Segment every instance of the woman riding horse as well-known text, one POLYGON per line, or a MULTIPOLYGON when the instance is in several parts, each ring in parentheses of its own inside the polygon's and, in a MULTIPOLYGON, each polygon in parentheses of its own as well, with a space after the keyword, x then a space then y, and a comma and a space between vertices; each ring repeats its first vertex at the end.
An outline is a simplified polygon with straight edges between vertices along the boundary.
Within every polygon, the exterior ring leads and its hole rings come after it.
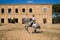
POLYGON ((33 15, 32 21, 28 22, 25 27, 26 31, 27 29, 27 32, 29 27, 33 27, 34 28, 34 32, 36 32, 36 29, 39 28, 40 30, 40 26, 36 23, 35 16, 33 15))

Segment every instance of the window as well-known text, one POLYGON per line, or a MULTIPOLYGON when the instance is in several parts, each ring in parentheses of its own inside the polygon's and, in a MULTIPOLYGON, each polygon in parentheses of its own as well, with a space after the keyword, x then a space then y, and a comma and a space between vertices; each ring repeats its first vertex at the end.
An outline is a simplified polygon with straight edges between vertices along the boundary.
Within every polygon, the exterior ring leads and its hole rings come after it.
POLYGON ((23 7, 22 12, 25 12, 25 8, 24 9, 23 7))
POLYGON ((1 21, 1 23, 4 23, 4 18, 2 18, 1 21))
POLYGON ((9 7, 8 12, 9 13, 11 13, 11 9, 9 7))
POLYGON ((18 9, 16 7, 15 12, 18 13, 18 9))
POLYGON ((2 15, 4 13, 4 9, 2 7, 1 11, 2 15))
POLYGON ((29 12, 32 12, 32 8, 31 9, 30 7, 29 12))
POLYGON ((46 22, 46 18, 44 18, 43 21, 44 25, 46 22))
POLYGON ((44 14, 47 10, 47 8, 44 8, 44 14))
POLYGON ((12 19, 10 17, 8 20, 8 23, 11 23, 12 19))
POLYGON ((12 18, 14 19, 9 18, 8 21, 8 23, 18 23, 18 18, 12 18))
POLYGON ((17 22, 18 24, 18 18, 14 18, 16 24, 17 22))
POLYGON ((22 24, 25 24, 26 23, 25 18, 22 18, 22 24))

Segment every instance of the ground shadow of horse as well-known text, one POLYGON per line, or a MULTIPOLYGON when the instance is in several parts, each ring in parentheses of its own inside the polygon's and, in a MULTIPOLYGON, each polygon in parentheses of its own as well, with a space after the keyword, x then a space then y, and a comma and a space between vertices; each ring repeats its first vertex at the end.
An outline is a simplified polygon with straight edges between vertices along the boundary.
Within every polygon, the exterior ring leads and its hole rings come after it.
POLYGON ((37 31, 35 32, 31 32, 34 33, 43 33, 43 31, 37 31))

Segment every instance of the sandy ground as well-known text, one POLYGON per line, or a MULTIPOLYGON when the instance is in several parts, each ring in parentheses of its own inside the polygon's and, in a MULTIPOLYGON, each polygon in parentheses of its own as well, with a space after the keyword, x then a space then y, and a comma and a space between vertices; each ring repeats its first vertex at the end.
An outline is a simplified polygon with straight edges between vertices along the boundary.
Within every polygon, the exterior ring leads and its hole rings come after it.
POLYGON ((29 29, 29 31, 30 33, 27 32, 24 28, 24 25, 20 25, 20 24, 8 24, 8 25, 5 25, 0 27, 0 40, 60 40, 60 28, 59 28, 60 26, 59 25, 52 25, 50 24, 48 26, 45 25, 43 26, 43 25, 41 25, 42 26, 41 29, 39 29, 37 33, 32 33, 34 29, 32 28, 29 29), (48 26, 50 26, 48 27, 48 26), (46 26, 46 27, 45 26, 46 26), (57 26, 57 27, 56 27, 57 26))

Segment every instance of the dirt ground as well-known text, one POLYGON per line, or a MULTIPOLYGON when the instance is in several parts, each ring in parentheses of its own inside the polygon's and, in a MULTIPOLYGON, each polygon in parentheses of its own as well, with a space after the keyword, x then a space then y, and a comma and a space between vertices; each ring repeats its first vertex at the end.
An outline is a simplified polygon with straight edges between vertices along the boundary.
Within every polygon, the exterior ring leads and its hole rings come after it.
POLYGON ((37 33, 32 33, 34 30, 33 28, 29 28, 29 32, 31 32, 29 33, 25 30, 24 25, 18 24, 5 24, 1 26, 0 27, 0 40, 60 40, 60 24, 52 24, 54 25, 50 24, 46 25, 47 24, 43 25, 41 23, 41 29, 37 30, 37 33))

